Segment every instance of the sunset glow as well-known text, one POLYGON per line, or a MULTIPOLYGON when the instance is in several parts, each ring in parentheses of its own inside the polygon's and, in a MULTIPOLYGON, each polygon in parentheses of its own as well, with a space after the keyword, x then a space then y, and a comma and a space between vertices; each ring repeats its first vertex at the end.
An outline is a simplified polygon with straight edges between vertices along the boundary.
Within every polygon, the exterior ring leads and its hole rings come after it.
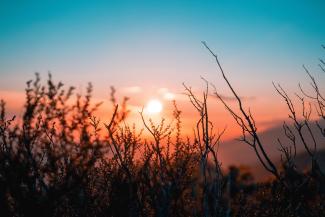
POLYGON ((209 0, 205 1, 193 0, 96 0, 92 1, 42 0, 17 1, 0 0, 0 216, 80 217, 84 216, 105 217, 117 216, 130 217, 176 216, 197 217, 205 216, 224 217, 243 217, 324 216, 325 204, 325 55, 324 0, 274 0, 270 1, 252 0, 243 1, 209 0))

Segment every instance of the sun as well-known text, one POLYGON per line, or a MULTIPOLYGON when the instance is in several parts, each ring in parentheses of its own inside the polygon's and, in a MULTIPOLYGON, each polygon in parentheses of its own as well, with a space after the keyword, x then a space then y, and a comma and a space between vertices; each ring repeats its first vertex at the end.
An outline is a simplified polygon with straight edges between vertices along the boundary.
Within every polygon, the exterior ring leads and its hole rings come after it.
POLYGON ((148 102, 146 106, 146 111, 151 114, 156 114, 161 112, 163 107, 162 103, 158 100, 157 99, 153 99, 149 101, 148 102))

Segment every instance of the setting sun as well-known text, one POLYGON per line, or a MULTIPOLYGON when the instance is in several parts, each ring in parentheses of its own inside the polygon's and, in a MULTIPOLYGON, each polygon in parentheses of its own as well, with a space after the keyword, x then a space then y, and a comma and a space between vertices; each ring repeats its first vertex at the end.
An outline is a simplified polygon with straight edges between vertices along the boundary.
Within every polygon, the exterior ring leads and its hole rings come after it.
POLYGON ((161 102, 160 101, 156 99, 153 99, 149 101, 146 106, 146 111, 151 114, 156 114, 161 112, 163 107, 161 102))

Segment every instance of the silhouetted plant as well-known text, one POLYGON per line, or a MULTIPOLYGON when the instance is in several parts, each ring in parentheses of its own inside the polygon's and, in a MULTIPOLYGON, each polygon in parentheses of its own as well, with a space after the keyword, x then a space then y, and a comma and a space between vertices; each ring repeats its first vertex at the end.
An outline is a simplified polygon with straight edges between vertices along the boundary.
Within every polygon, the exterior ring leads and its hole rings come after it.
MULTIPOLYGON (((278 195, 279 200, 270 200, 275 203, 269 206, 278 209, 269 213, 261 211, 258 216, 304 216, 309 215, 313 216, 311 209, 302 202, 306 200, 311 200, 310 195, 319 195, 322 199, 324 196, 323 188, 324 190, 325 177, 317 161, 317 142, 313 131, 311 127, 312 102, 307 103, 304 97, 314 101, 315 110, 319 119, 314 122, 323 134, 323 129, 319 122, 320 118, 324 120, 323 114, 324 108, 324 99, 316 82, 314 77, 310 73, 305 66, 303 67, 311 80, 311 85, 315 95, 307 94, 302 88, 300 84, 298 85, 303 96, 296 94, 302 105, 302 112, 301 117, 298 117, 294 103, 283 88, 279 85, 273 84, 277 92, 285 101, 288 107, 290 120, 293 122, 293 127, 284 122, 283 127, 285 135, 292 144, 288 146, 284 145, 280 139, 277 140, 280 145, 281 158, 284 171, 281 173, 266 151, 259 135, 255 121, 250 109, 246 110, 243 105, 242 99, 239 96, 228 79, 222 67, 216 54, 209 48, 205 42, 202 42, 215 59, 222 76, 228 87, 235 98, 238 105, 239 112, 236 112, 223 98, 216 90, 215 94, 231 115, 242 130, 242 137, 239 139, 252 147, 259 161, 267 171, 274 175, 275 179, 271 187, 266 188, 272 190, 272 194, 278 195), (297 139, 294 132, 295 130, 306 152, 310 156, 312 164, 310 172, 306 172, 298 171, 295 164, 295 160, 297 149, 297 139), (307 142, 308 138, 312 142, 307 142)), ((323 213, 323 205, 319 205, 316 216, 323 213)), ((324 61, 320 58, 320 67, 324 72, 324 61)))
MULTIPOLYGON (((113 108, 110 120, 104 124, 95 113, 101 104, 92 101, 92 85, 88 84, 85 95, 75 94, 75 87, 65 88, 62 82, 55 83, 50 74, 46 84, 42 84, 39 74, 35 74, 35 79, 27 82, 24 111, 21 117, 7 117, 5 102, 0 100, 0 216, 176 216, 322 216, 325 212, 324 198, 325 200, 324 174, 317 159, 317 150, 323 148, 316 141, 312 126, 312 122, 325 138, 323 125, 325 101, 316 81, 309 71, 305 68, 311 82, 313 94, 309 93, 299 85, 300 94, 296 96, 302 107, 302 113, 298 115, 295 105, 285 90, 279 85, 273 85, 287 104, 291 122, 284 122, 283 130, 288 142, 278 139, 282 163, 282 170, 268 155, 260 138, 254 118, 249 109, 245 109, 242 100, 232 86, 225 74, 216 56, 204 42, 204 45, 215 58, 222 75, 238 104, 238 113, 216 92, 217 96, 241 128, 243 133, 241 140, 247 143, 255 152, 257 158, 264 168, 274 176, 273 180, 260 183, 255 182, 249 170, 244 168, 230 167, 228 171, 222 169, 218 156, 218 147, 225 129, 216 133, 208 112, 208 98, 210 85, 204 78, 205 86, 202 100, 184 83, 185 92, 198 114, 198 119, 194 129, 193 138, 183 137, 181 113, 174 100, 173 120, 167 124, 164 118, 158 125, 147 119, 141 111, 139 115, 144 125, 144 129, 137 129, 135 125, 125 124, 129 113, 126 96, 120 104, 115 97, 116 90, 112 87, 109 100, 113 108), (311 159, 311 170, 306 172, 297 168, 296 161, 298 140, 302 142, 304 149, 311 159), (147 130, 152 138, 144 138, 143 130, 147 130), (312 108, 318 118, 315 122, 311 117, 312 108)), ((323 72, 325 65, 321 58, 320 67, 323 72)))

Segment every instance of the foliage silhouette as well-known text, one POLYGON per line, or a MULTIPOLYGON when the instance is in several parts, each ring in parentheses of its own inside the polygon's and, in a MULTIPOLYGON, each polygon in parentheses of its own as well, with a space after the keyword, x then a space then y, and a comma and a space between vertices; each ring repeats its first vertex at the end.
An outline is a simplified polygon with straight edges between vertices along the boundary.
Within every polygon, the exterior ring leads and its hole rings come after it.
MULTIPOLYGON (((21 120, 6 115, 5 101, 0 102, 0 216, 201 216, 325 216, 325 176, 319 165, 317 158, 317 149, 323 148, 312 139, 312 144, 307 143, 306 137, 313 138, 314 134, 310 127, 311 121, 312 105, 315 105, 318 129, 325 136, 325 129, 320 120, 325 120, 325 100, 315 79, 305 67, 307 74, 311 80, 313 94, 309 93, 299 84, 300 94, 296 94, 303 107, 301 117, 297 114, 294 103, 280 85, 274 85, 277 91, 287 104, 291 122, 284 122, 283 127, 285 135, 288 139, 287 144, 279 140, 282 168, 278 168, 267 153, 261 140, 251 111, 245 109, 243 103, 226 76, 217 57, 207 45, 203 43, 215 59, 225 81, 238 103, 239 114, 230 106, 216 90, 216 95, 242 129, 242 140, 255 150, 257 159, 274 178, 267 182, 256 183, 251 173, 245 168, 231 167, 227 170, 222 168, 218 156, 218 146, 225 129, 216 135, 208 113, 208 96, 211 85, 205 80, 206 88, 201 99, 195 95, 190 87, 184 84, 187 96, 198 113, 198 119, 193 139, 182 137, 182 127, 181 112, 174 101, 174 121, 168 125, 163 118, 158 126, 139 112, 146 129, 152 136, 152 141, 143 138, 142 130, 138 131, 135 126, 126 125, 125 120, 129 113, 127 106, 128 98, 124 98, 119 107, 115 95, 115 89, 111 88, 111 100, 113 111, 109 123, 102 123, 95 113, 101 103, 92 103, 92 85, 88 84, 85 96, 74 94, 74 87, 65 88, 62 82, 55 83, 50 74, 45 85, 41 83, 40 75, 36 74, 35 79, 27 82, 24 110, 21 120), (301 140, 306 152, 312 160, 311 171, 299 171, 295 163, 297 140, 301 140)), ((325 62, 320 59, 320 67, 324 72, 325 62)))

